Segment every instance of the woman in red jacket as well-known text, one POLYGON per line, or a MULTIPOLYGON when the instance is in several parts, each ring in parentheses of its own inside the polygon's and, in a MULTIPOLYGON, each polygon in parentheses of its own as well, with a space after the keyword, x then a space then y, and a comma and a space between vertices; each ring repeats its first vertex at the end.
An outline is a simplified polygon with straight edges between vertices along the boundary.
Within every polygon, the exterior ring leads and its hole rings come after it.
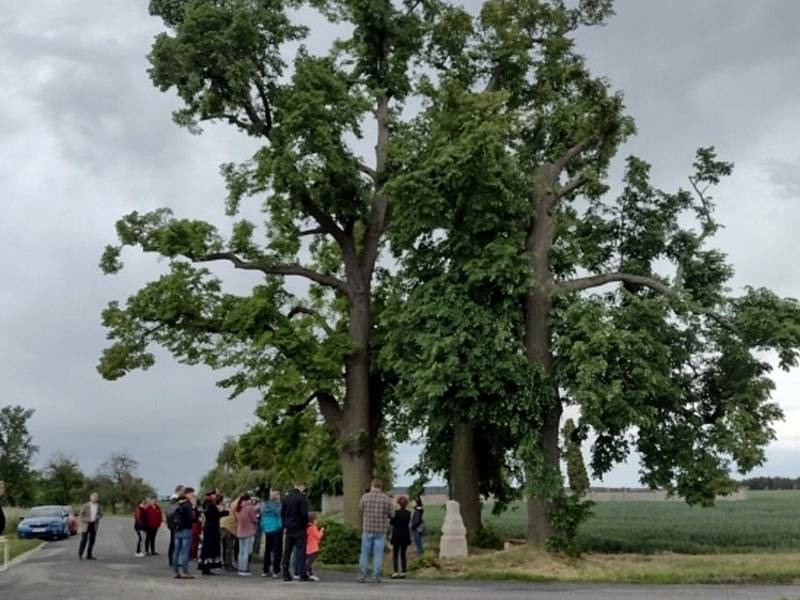
POLYGON ((145 509, 146 513, 146 530, 145 553, 154 556, 158 555, 155 548, 156 537, 163 520, 163 515, 156 496, 151 496, 145 509))

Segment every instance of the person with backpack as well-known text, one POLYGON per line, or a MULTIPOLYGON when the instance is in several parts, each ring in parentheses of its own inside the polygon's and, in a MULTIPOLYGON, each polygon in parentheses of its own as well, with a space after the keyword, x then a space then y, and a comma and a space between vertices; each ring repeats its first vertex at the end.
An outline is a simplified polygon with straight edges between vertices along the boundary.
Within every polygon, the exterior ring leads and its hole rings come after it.
POLYGON ((415 497, 415 508, 411 520, 411 530, 414 544, 415 544, 417 555, 419 557, 424 555, 424 551, 422 539, 425 530, 424 519, 424 513, 423 504, 420 496, 415 497))
POLYGON ((268 500, 262 504, 261 511, 260 526, 265 538, 264 547, 262 577, 272 576, 273 579, 278 579, 280 573, 283 545, 283 524, 281 516, 282 506, 280 492, 276 490, 271 490, 268 500))
POLYGON ((188 571, 189 557, 193 531, 196 516, 193 504, 194 488, 187 487, 179 498, 176 509, 169 517, 169 526, 175 533, 175 545, 173 553, 173 569, 175 573, 174 579, 195 579, 188 571))
POLYGON ((182 485, 176 486, 174 494, 170 498, 170 503, 166 510, 166 519, 167 527, 170 533, 170 539, 168 551, 168 562, 170 567, 173 567, 173 557, 175 542, 175 536, 174 538, 175 531, 171 525, 171 516, 177 509, 179 496, 183 494, 184 486, 182 485))

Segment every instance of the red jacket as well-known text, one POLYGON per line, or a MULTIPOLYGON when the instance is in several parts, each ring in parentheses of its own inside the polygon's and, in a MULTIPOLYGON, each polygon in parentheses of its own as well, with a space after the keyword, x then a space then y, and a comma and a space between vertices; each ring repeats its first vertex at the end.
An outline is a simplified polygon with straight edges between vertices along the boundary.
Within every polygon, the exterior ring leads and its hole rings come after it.
POLYGON ((146 514, 147 521, 147 527, 150 528, 155 529, 159 528, 162 522, 162 512, 160 507, 156 505, 148 505, 145 510, 146 514))

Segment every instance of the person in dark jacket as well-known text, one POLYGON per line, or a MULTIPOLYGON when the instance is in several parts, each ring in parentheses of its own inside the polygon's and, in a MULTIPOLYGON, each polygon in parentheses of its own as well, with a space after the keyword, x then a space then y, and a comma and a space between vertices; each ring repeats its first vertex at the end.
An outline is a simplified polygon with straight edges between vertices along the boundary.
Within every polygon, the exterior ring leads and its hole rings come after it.
POLYGON ((0 536, 3 535, 6 523, 6 518, 2 508, 2 500, 5 494, 5 482, 0 479, 0 536))
POLYGON ((173 568, 176 579, 193 579, 194 577, 188 573, 188 564, 194 524, 196 519, 194 504, 194 489, 187 486, 179 498, 176 510, 177 515, 175 530, 175 544, 173 556, 173 568))
POLYGON ((411 530, 414 544, 416 548, 417 556, 423 556, 424 554, 422 539, 424 532, 424 511, 421 497, 417 496, 415 499, 415 507, 411 521, 411 530))
POLYGON ((393 566, 394 572, 391 579, 405 578, 407 569, 407 549, 411 542, 410 528, 411 518, 411 514, 406 508, 408 501, 406 497, 401 496, 397 499, 398 509, 390 520, 390 524, 392 528, 391 541, 393 549, 393 566))
POLYGON ((183 494, 184 486, 182 485, 176 486, 174 494, 170 498, 170 503, 166 510, 166 520, 168 528, 170 532, 170 539, 168 551, 168 562, 170 567, 173 567, 172 557, 173 558, 175 542, 175 530, 170 525, 170 517, 174 511, 178 509, 178 499, 183 494))
POLYGON ((203 513, 205 517, 203 528, 203 536, 202 547, 200 555, 199 567, 203 575, 214 575, 213 570, 222 568, 220 529, 220 518, 227 515, 228 511, 219 509, 216 492, 212 491, 207 494, 203 506, 203 513))
POLYGON ((310 581, 305 567, 306 561, 307 528, 309 523, 309 516, 308 501, 305 495, 306 486, 302 481, 296 481, 292 492, 287 496, 283 503, 281 518, 285 530, 283 554, 281 563, 283 580, 288 582, 293 580, 289 571, 289 564, 293 549, 296 553, 296 571, 299 567, 300 572, 294 574, 304 581, 310 581))
POLYGON ((138 505, 134 513, 134 528, 137 535, 137 544, 135 556, 138 558, 143 558, 146 554, 142 551, 146 545, 147 517, 147 500, 142 500, 138 505))

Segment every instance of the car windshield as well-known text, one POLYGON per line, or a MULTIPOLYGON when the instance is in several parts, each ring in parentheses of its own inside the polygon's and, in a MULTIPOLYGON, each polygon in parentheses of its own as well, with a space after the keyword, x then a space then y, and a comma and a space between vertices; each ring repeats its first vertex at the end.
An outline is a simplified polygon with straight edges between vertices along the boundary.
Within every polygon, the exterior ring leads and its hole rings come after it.
POLYGON ((59 518, 63 516, 63 510, 57 507, 37 507, 30 509, 26 515, 26 518, 50 518, 57 517, 59 518))

